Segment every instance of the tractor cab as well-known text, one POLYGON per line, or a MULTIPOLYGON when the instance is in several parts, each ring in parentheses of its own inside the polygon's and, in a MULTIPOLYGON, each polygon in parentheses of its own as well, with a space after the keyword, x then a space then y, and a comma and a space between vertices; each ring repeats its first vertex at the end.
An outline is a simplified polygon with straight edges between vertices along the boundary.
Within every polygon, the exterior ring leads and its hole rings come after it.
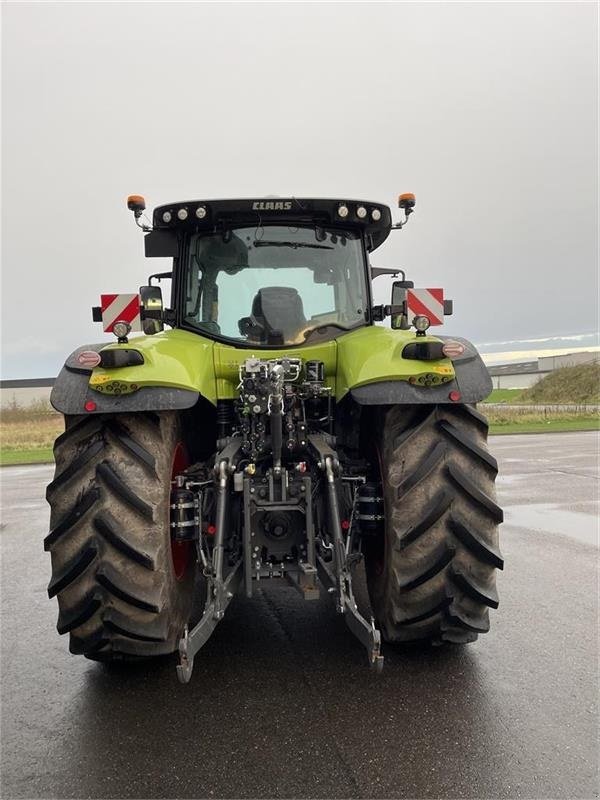
MULTIPOLYGON (((153 212, 152 225, 140 222, 146 204, 142 196, 129 196, 128 205, 138 224, 145 232, 146 257, 173 257, 173 272, 154 274, 149 279, 173 278, 172 308, 163 311, 160 287, 150 285, 140 288, 141 322, 145 334, 161 331, 163 322, 239 348, 279 348, 322 342, 391 317, 391 327, 407 330, 414 324, 420 336, 433 324, 442 324, 444 315, 452 313, 451 301, 444 301, 442 289, 423 290, 426 303, 410 292, 414 286, 400 269, 371 268, 368 255, 383 243, 393 229, 403 228, 415 206, 414 194, 401 194, 398 203, 405 219, 393 225, 389 206, 362 201, 295 198, 285 199, 193 201, 158 206, 153 212), (381 275, 399 275, 404 279, 394 283, 390 305, 373 305, 371 281, 381 275), (434 313, 428 317, 423 311, 429 301, 434 313)), ((101 309, 97 309, 95 318, 104 320, 101 309)))
MULTIPOLYGON (((414 326, 417 337, 425 337, 430 325, 443 325, 444 316, 452 313, 452 302, 445 299, 442 288, 415 289, 402 269, 371 267, 369 255, 386 240, 391 231, 403 228, 415 206, 414 194, 400 194, 398 204, 405 217, 394 225, 389 207, 378 203, 332 199, 197 200, 157 206, 150 219, 145 216, 145 199, 138 195, 129 196, 127 204, 138 226, 145 232, 145 256, 172 258, 172 270, 151 275, 138 294, 102 294, 101 305, 93 308, 93 319, 103 323, 104 332, 116 334, 119 345, 128 345, 128 332, 142 330, 147 336, 162 332, 165 324, 243 353, 247 349, 286 349, 319 346, 392 318, 390 328, 408 331, 414 326), (372 282, 377 276, 403 276, 392 284, 391 304, 373 304, 372 282), (164 309, 160 280, 172 279, 171 306, 164 309)), ((433 344, 421 342, 412 358, 440 360, 438 339, 433 344)), ((397 339, 385 346, 397 346, 397 339)))
POLYGON ((357 201, 292 199, 288 200, 233 200, 180 203, 159 207, 154 211, 152 229, 146 237, 146 256, 172 255, 176 260, 173 294, 177 326, 239 346, 286 347, 334 337, 371 322, 371 298, 368 253, 383 242, 391 230, 391 214, 387 206, 357 201))

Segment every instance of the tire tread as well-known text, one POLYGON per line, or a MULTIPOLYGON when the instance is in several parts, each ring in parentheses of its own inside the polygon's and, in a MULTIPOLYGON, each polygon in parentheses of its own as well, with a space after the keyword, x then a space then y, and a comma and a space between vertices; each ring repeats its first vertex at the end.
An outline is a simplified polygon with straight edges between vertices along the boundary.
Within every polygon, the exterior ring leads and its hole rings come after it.
POLYGON ((385 532, 385 555, 372 549, 372 558, 383 559, 368 567, 370 597, 375 616, 387 641, 428 640, 433 643, 467 644, 489 630, 489 609, 499 607, 494 574, 504 563, 497 542, 497 528, 504 516, 493 495, 498 463, 486 447, 488 426, 484 416, 474 408, 462 405, 423 407, 392 406, 380 416, 379 453, 386 519, 385 532))
POLYGON ((53 567, 47 594, 57 597, 59 609, 57 629, 60 634, 69 634, 70 651, 98 661, 129 660, 167 654, 176 650, 192 607, 195 570, 191 568, 181 582, 176 580, 172 565, 168 519, 173 450, 179 438, 179 421, 173 412, 103 415, 66 419, 66 430, 55 442, 56 475, 46 491, 51 510, 50 530, 44 541, 44 549, 50 552, 53 567))

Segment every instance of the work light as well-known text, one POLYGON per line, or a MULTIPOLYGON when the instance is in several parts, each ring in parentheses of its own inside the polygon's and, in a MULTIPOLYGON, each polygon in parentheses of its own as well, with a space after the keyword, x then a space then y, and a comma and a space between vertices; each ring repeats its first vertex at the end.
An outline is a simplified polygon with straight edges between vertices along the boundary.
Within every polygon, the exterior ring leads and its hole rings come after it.
POLYGON ((419 315, 414 317, 413 321, 413 325, 417 331, 421 332, 425 332, 430 326, 430 321, 428 317, 424 315, 419 315))
POLYGON ((131 325, 124 321, 117 321, 113 326, 113 333, 120 339, 126 338, 131 330, 131 325))

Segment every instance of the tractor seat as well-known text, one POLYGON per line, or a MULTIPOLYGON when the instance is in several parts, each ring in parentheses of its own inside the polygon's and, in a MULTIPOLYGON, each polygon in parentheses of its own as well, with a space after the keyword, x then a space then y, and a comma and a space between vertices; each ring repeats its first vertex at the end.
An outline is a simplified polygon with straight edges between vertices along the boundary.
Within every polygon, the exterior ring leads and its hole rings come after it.
POLYGON ((294 340, 301 329, 305 327, 307 322, 304 312, 302 300, 296 289, 289 287, 273 287, 261 288, 254 297, 252 305, 251 316, 243 318, 239 321, 240 332, 250 338, 264 343, 277 344, 283 344, 294 340))

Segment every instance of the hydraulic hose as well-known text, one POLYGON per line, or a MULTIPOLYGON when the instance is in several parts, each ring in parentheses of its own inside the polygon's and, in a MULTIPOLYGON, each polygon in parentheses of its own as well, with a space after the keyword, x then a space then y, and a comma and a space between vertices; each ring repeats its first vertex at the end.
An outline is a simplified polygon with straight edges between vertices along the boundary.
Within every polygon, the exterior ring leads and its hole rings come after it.
POLYGON ((282 428, 283 424, 282 415, 284 371, 284 367, 279 364, 273 367, 271 374, 271 379, 274 384, 274 391, 270 398, 270 414, 271 442, 273 462, 273 466, 275 474, 279 474, 281 470, 282 438, 282 428))

